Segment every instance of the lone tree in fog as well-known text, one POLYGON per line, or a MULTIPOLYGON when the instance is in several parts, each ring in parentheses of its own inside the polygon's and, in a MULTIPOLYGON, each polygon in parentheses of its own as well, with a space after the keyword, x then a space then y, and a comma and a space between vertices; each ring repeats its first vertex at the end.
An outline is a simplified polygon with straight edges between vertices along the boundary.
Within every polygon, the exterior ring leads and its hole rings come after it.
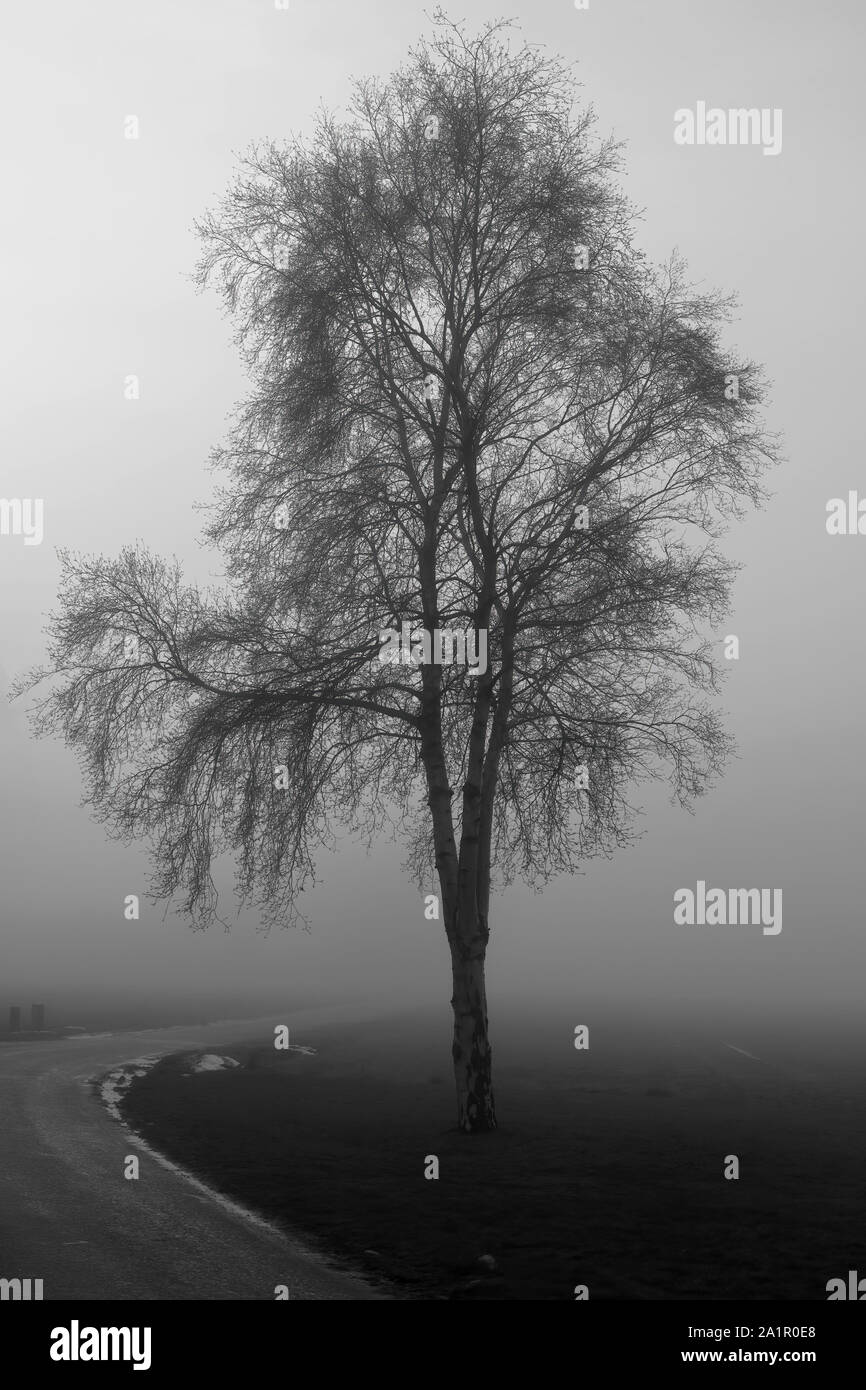
POLYGON ((239 901, 282 923, 295 921, 297 895, 314 877, 314 853, 336 833, 399 824, 419 888, 435 863, 453 978, 453 1055, 460 1129, 483 1131, 496 1126, 484 975, 492 880, 541 882, 629 839, 631 783, 664 775, 684 805, 703 792, 727 755, 727 738, 707 702, 717 676, 708 635, 724 614, 734 568, 716 548, 727 519, 761 499, 760 475, 775 453, 758 415, 764 388, 755 369, 721 345, 731 301, 690 288, 679 260, 654 268, 633 245, 634 215, 612 181, 618 150, 593 138, 591 111, 575 109, 568 70, 529 46, 514 50, 500 24, 473 37, 438 15, 432 36, 390 80, 357 82, 347 120, 321 115, 311 139, 254 149, 218 211, 202 222, 201 284, 217 285, 234 320, 253 386, 218 461, 229 477, 205 533, 226 559, 227 589, 203 592, 184 583, 178 567, 135 547, 110 560, 65 554, 59 610, 51 619, 51 664, 25 683, 56 677, 37 707, 37 729, 58 731, 82 754, 90 803, 116 834, 152 842, 155 893, 206 926, 217 914, 213 861, 227 851, 237 860, 239 901), (488 658, 473 669, 419 634, 465 633, 488 658), (406 624, 414 642, 410 659, 386 660, 382 634, 406 624))

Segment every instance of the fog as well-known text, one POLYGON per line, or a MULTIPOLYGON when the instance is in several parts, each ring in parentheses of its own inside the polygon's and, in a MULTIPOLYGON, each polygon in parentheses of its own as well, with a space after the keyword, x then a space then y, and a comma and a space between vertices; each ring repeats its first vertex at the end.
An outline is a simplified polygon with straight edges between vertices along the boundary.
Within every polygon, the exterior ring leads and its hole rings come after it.
MULTIPOLYGON (((740 754, 692 817, 669 804, 663 786, 635 788, 640 841, 537 894, 518 884, 494 899, 488 972, 492 1030, 498 999, 534 1005, 602 1000, 627 1010, 746 1013, 819 1020, 858 1015, 866 970, 860 871, 862 840, 863 580, 866 538, 826 534, 826 502, 866 485, 859 425, 858 319, 863 309, 860 74, 864 18, 856 0, 827 7, 796 0, 735 0, 723 6, 684 0, 595 0, 582 12, 565 0, 514 1, 524 36, 572 59, 602 131, 627 141, 625 191, 645 212, 639 240, 657 260, 678 246, 696 281, 740 293, 734 341, 765 366, 773 385, 767 424, 784 435, 787 461, 770 477, 771 503, 732 528, 723 548, 743 565, 725 629, 741 641, 720 700, 740 754), (674 111, 697 103, 783 109, 782 153, 767 159, 758 147, 679 147, 673 140, 674 111), (784 928, 675 926, 673 893, 697 883, 784 890, 784 928)), ((57 593, 57 547, 112 554, 133 541, 181 559, 190 578, 217 578, 220 559, 200 547, 200 513, 216 483, 206 464, 246 386, 236 348, 215 294, 197 295, 187 277, 197 258, 192 222, 221 196, 248 142, 308 129, 318 103, 345 104, 351 74, 388 73, 428 25, 421 4, 293 0, 287 13, 261 0, 64 4, 6 7, 7 49, 0 92, 6 151, 2 221, 2 496, 45 499, 44 543, 0 536, 3 686, 44 657, 43 620, 57 593), (140 377, 140 400, 124 399, 126 375, 140 377), (127 115, 139 117, 140 139, 123 139, 127 115)), ((451 978, 442 923, 427 921, 397 845, 344 843, 318 860, 321 882, 306 905, 311 929, 263 933, 255 914, 222 904, 232 929, 194 933, 184 919, 142 900, 140 921, 124 920, 123 897, 146 892, 147 847, 112 843, 82 807, 77 761, 62 744, 31 739, 24 701, 0 703, 3 904, 0 943, 0 1023, 11 1003, 47 1002, 50 1019, 78 1022, 149 1008, 225 1015, 292 1002, 355 998, 393 1008, 448 1001, 451 978)), ((502 7, 465 0, 454 14, 475 27, 502 7)))

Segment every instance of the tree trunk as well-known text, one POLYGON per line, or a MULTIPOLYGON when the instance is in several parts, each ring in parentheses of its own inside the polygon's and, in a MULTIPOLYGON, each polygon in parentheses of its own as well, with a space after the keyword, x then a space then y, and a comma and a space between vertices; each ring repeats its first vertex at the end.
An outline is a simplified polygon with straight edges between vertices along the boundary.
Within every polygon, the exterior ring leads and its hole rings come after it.
POLYGON ((492 1056, 489 1042, 483 953, 461 951, 460 942, 452 942, 452 960, 454 1032, 452 1052, 457 1092, 458 1114, 458 1128, 467 1133, 490 1131, 496 1128, 491 1066, 492 1056))

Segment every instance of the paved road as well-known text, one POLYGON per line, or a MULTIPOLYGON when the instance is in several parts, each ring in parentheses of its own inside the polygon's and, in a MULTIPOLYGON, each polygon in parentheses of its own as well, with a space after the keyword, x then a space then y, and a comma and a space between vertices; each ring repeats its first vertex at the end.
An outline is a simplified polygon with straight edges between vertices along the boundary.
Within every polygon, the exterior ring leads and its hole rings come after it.
POLYGON ((133 1059, 186 1048, 217 1048, 258 1036, 272 1040, 274 1022, 287 1022, 293 1027, 362 1017, 358 1010, 319 1010, 272 1020, 251 1020, 48 1042, 0 1044, 0 1277, 44 1279, 44 1299, 131 1300, 273 1300, 276 1285, 287 1285, 292 1299, 356 1300, 382 1298, 362 1280, 333 1269, 299 1243, 218 1198, 137 1146, 126 1129, 110 1116, 86 1084, 88 1078, 133 1059), (141 1175, 137 1181, 123 1178, 124 1156, 138 1155, 141 1175))

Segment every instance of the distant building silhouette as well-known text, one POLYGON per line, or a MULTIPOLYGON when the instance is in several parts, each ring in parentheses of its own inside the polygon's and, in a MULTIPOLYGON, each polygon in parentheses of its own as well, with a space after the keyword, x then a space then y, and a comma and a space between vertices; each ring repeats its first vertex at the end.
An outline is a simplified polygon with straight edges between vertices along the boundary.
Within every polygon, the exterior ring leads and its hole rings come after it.
POLYGON ((21 1027, 21 1011, 19 1006, 10 1006, 9 1013, 9 1027, 10 1031, 20 1031, 21 1027))
POLYGON ((33 1004, 31 1007, 31 1029, 34 1031, 43 1031, 45 1024, 45 1006, 42 1004, 33 1004))

